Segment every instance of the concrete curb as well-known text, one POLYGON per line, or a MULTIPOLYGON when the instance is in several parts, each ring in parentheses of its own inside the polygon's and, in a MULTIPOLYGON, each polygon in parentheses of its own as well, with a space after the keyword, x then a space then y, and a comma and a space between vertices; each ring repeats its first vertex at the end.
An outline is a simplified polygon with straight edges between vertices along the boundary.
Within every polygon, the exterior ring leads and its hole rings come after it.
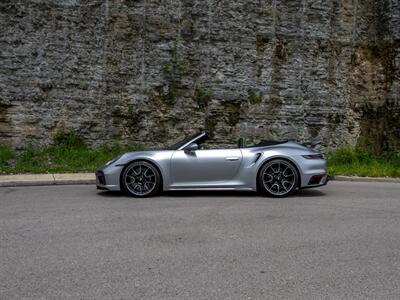
MULTIPOLYGON (((0 175, 0 187, 27 186, 35 186, 58 185, 65 185, 88 184, 96 184, 95 175, 92 173, 68 173, 66 174, 30 174, 8 175, 0 175)), ((342 176, 335 176, 332 180, 338 181, 361 182, 379 182, 400 183, 400 178, 372 177, 343 176, 342 176)))
POLYGON ((380 177, 368 177, 348 176, 343 176, 339 175, 341 176, 336 176, 331 180, 341 181, 360 182, 383 182, 396 183, 400 183, 400 178, 380 177))
POLYGON ((62 185, 85 184, 96 184, 95 175, 92 173, 72 173, 70 174, 30 174, 8 175, 0 175, 0 187, 25 186, 30 186, 53 185, 62 185))

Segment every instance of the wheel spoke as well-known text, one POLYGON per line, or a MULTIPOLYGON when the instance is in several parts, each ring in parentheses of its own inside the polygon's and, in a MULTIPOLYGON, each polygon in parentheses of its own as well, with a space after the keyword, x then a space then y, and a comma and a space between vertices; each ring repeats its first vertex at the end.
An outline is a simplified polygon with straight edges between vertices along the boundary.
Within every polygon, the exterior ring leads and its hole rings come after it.
POLYGON ((155 175, 152 171, 152 170, 148 168, 147 170, 146 168, 146 170, 143 174, 144 177, 147 178, 151 178, 155 176, 155 175), (149 174, 148 173, 147 175, 148 171, 152 172, 149 174))
POLYGON ((127 177, 132 178, 130 179, 136 180, 136 177, 135 176, 127 175, 127 177))
POLYGON ((282 176, 286 178, 289 177, 294 176, 294 174, 292 170, 288 167, 287 167, 283 173, 282 171, 282 176), (285 174, 288 169, 289 171, 289 173, 287 174, 285 174))
POLYGON ((285 176, 285 172, 290 168, 286 167, 282 172, 282 175, 285 176))
POLYGON ((287 181, 283 180, 281 183, 282 187, 286 190, 284 191, 288 191, 288 189, 285 185, 285 183, 289 183, 288 187, 289 186, 290 188, 291 184, 291 183, 287 181))
POLYGON ((273 176, 270 174, 265 173, 264 176, 264 181, 265 183, 269 183, 273 181, 273 176), (268 176, 269 179, 267 181, 265 180, 265 176, 268 176))
POLYGON ((152 188, 152 184, 149 182, 145 182, 144 186, 147 192, 149 190, 152 188))
POLYGON ((272 191, 274 187, 276 187, 278 194, 279 192, 279 184, 275 182, 271 187, 271 189, 272 191))
POLYGON ((132 168, 132 172, 137 176, 140 175, 140 172, 136 172, 135 168, 132 168))

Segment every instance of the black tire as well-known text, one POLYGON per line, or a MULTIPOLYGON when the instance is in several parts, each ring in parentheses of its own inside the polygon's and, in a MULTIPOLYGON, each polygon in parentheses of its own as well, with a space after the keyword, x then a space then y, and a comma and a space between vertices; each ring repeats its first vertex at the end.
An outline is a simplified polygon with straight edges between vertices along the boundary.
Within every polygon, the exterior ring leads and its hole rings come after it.
POLYGON ((258 175, 257 181, 258 187, 260 192, 267 196, 274 197, 286 197, 294 193, 298 186, 299 179, 299 175, 297 170, 293 163, 283 159, 273 159, 265 164, 261 169, 258 175))
POLYGON ((130 162, 130 164, 123 170, 121 177, 121 184, 122 190, 132 197, 142 198, 146 197, 150 197, 156 195, 160 190, 162 181, 160 173, 156 167, 152 163, 141 160, 130 162))

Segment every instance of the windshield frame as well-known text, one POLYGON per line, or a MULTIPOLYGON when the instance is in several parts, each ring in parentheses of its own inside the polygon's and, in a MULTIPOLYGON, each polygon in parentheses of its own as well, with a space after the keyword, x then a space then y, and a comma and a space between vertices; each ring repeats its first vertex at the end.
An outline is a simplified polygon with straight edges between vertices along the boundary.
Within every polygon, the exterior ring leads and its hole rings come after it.
POLYGON ((174 144, 167 148, 169 150, 182 150, 186 147, 192 143, 196 142, 199 139, 206 136, 208 134, 205 132, 201 132, 186 138, 174 144))

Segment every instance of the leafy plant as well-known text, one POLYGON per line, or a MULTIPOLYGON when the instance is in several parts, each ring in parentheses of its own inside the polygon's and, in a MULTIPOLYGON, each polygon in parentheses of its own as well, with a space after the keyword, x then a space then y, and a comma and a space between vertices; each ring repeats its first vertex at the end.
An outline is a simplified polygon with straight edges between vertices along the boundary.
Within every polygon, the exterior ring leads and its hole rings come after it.
POLYGON ((58 172, 62 173, 75 172, 84 172, 88 171, 92 172, 98 167, 119 154, 130 151, 141 150, 144 148, 136 142, 129 145, 125 145, 115 142, 108 143, 96 148, 88 147, 81 138, 74 133, 69 132, 65 132, 54 136, 54 144, 46 147, 39 147, 27 146, 22 152, 17 152, 7 147, 0 147, 0 173, 14 174, 17 173, 49 173, 58 172))
POLYGON ((373 153, 367 149, 358 147, 342 147, 328 153, 328 160, 329 172, 333 175, 351 175, 375 177, 383 177, 387 176, 392 177, 400 177, 400 156, 393 154, 389 157, 386 157, 382 155, 378 155, 373 153))
POLYGON ((208 90, 199 86, 197 88, 196 86, 194 98, 198 105, 200 110, 204 112, 207 108, 209 103, 211 100, 211 92, 208 90))
POLYGON ((183 78, 187 72, 187 64, 188 64, 186 59, 179 50, 176 44, 171 50, 171 61, 166 63, 162 64, 161 69, 168 82, 168 91, 162 95, 162 100, 169 106, 173 106, 175 103, 177 95, 178 97, 178 92, 181 87, 183 78))
POLYGON ((262 99, 262 93, 259 91, 255 89, 248 89, 248 97, 250 104, 257 104, 261 103, 262 99))

